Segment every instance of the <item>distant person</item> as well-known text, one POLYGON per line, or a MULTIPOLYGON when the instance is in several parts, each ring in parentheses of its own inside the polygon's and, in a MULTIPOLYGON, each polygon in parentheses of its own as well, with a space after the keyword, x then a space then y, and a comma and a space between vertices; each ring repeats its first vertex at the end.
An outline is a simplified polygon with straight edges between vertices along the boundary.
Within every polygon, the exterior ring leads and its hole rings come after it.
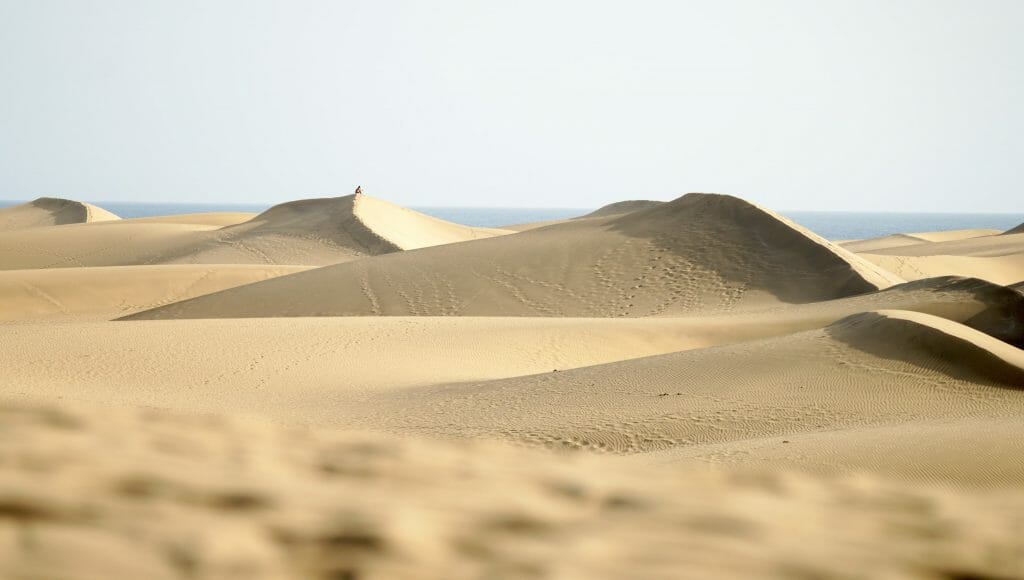
POLYGON ((355 190, 355 194, 357 195, 362 194, 362 191, 361 186, 357 186, 355 190))

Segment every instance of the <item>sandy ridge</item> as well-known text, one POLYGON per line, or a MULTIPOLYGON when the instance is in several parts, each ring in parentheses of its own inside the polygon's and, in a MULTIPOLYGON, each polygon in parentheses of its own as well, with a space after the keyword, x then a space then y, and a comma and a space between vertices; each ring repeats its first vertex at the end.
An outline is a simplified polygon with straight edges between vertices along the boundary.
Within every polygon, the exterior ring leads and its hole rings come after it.
POLYGON ((460 226, 365 196, 357 204, 354 196, 337 198, 301 200, 278 205, 238 224, 244 214, 209 214, 124 220, 120 222, 84 223, 54 231, 36 227, 30 230, 0 231, 0 269, 17 269, 176 264, 326 265, 413 248, 451 243, 511 233, 506 231, 460 226))
POLYGON ((575 220, 522 233, 442 247, 428 248, 331 266, 182 302, 138 317, 167 318, 372 315, 569 316, 651 316, 720 311, 771 304, 811 302, 873 291, 901 282, 899 278, 773 214, 734 197, 709 194, 689 194, 673 202, 616 217, 575 220))

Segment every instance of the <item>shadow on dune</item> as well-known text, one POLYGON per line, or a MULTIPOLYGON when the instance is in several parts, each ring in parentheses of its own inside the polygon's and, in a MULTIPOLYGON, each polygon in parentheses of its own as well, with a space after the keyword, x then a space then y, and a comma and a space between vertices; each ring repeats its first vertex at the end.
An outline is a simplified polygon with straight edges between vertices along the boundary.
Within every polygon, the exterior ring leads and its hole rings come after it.
POLYGON ((960 324, 926 314, 900 311, 863 312, 846 318, 825 328, 829 337, 861 351, 882 359, 900 361, 942 373, 958 380, 980 383, 1002 388, 1024 389, 1024 350, 994 339, 960 324))

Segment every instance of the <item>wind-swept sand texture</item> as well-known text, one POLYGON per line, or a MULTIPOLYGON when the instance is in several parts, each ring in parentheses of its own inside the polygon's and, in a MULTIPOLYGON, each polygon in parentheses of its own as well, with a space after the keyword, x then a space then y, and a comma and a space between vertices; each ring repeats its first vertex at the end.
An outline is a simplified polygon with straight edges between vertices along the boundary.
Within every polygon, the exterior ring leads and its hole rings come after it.
POLYGON ((348 197, 304 200, 278 205, 242 223, 219 228, 224 216, 195 218, 189 216, 125 220, 121 223, 85 224, 56 231, 36 229, 0 233, 0 269, 19 269, 191 263, 210 264, 311 265, 331 264, 384 253, 506 234, 503 230, 472 228, 450 223, 365 196, 348 197))
POLYGON ((3 402, 0 413, 0 576, 7 578, 125 578, 370 579, 415 578, 795 578, 1013 578, 1024 568, 1024 541, 1019 531, 1024 495, 1019 491, 958 491, 858 477, 824 478, 789 473, 729 472, 648 466, 624 467, 609 458, 552 455, 479 442, 458 444, 289 429, 221 417, 184 417, 153 410, 125 412, 70 406, 24 406, 3 402))
POLYGON ((0 321, 37 319, 58 320, 110 320, 124 315, 231 287, 238 286, 304 270, 308 266, 268 266, 239 264, 235 265, 174 265, 39 269, 35 270, 0 270, 0 321))
POLYGON ((42 197, 32 201, 10 207, 0 208, 0 231, 79 223, 116 220, 121 219, 112 213, 99 207, 87 203, 57 198, 42 197))
POLYGON ((328 267, 200 297, 137 316, 141 318, 176 318, 363 315, 577 316, 646 316, 684 314, 833 299, 873 291, 900 282, 899 278, 768 211, 729 195, 689 194, 670 203, 616 217, 579 220, 497 238, 409 252, 328 267))

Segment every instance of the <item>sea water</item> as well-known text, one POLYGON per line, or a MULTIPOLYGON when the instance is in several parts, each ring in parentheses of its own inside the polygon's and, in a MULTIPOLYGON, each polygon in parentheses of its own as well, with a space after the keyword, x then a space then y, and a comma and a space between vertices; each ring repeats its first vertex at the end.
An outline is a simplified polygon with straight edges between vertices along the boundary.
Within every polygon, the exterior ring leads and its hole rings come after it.
MULTIPOLYGON (((828 239, 841 240, 872 238, 891 234, 963 229, 984 229, 1007 230, 1024 222, 1024 214, 948 213, 878 213, 782 211, 781 214, 828 239)), ((471 226, 490 227, 571 218, 589 213, 594 208, 434 207, 413 207, 418 211, 446 220, 471 226)), ((268 208, 269 204, 205 204, 183 203, 109 202, 98 201, 93 203, 125 218, 220 211, 237 212, 261 212, 268 208)), ((0 201, 0 207, 23 203, 19 201, 0 201)))

